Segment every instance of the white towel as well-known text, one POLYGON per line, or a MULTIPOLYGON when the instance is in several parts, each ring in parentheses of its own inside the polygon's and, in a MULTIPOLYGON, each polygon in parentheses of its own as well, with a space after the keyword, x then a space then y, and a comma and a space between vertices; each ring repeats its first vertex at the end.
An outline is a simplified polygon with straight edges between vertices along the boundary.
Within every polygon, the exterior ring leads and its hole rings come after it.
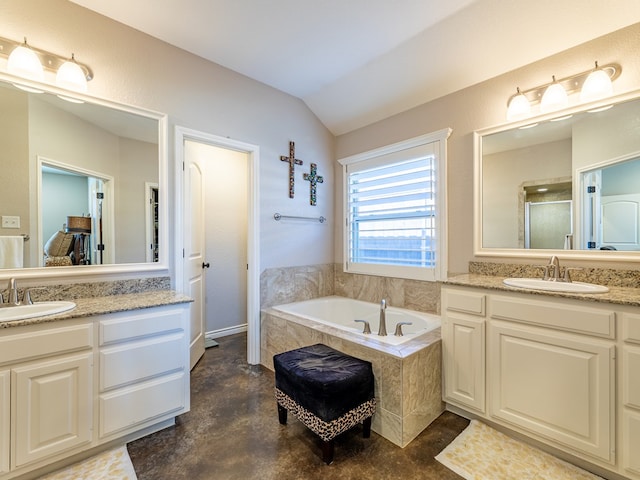
POLYGON ((0 236, 0 268, 6 269, 11 268, 23 268, 23 260, 24 236, 0 236))

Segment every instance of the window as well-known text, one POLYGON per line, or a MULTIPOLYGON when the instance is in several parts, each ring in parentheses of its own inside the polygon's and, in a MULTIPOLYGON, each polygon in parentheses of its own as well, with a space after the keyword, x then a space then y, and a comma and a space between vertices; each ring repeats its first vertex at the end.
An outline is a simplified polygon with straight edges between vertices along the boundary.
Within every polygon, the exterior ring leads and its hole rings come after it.
POLYGON ((446 277, 446 210, 444 186, 446 182, 446 142, 451 130, 446 129, 435 133, 425 135, 392 145, 340 160, 344 174, 345 230, 344 241, 345 272, 434 281, 446 277))

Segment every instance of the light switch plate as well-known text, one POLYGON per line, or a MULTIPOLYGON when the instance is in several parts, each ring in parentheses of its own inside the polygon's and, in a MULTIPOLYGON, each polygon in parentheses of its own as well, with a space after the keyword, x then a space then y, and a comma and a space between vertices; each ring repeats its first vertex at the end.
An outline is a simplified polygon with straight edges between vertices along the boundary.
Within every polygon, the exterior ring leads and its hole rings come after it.
POLYGON ((20 216, 4 216, 3 214, 2 219, 2 228, 14 228, 16 229, 20 228, 20 216))

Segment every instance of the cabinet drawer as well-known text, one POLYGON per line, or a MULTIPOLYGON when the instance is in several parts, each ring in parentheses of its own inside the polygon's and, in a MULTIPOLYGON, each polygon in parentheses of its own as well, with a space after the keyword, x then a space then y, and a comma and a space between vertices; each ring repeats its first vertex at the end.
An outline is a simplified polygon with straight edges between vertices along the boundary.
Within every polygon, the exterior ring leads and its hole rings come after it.
POLYGON ((480 293, 456 291, 452 290, 445 290, 445 309, 455 311, 476 315, 485 316, 485 295, 480 293))
POLYGON ((186 375, 183 371, 140 384, 133 385, 113 392, 100 395, 100 436, 103 437, 127 429, 134 429, 145 422, 160 421, 162 417, 170 414, 174 416, 181 412, 185 407, 185 387, 186 375))
POLYGON ((592 308, 574 304, 561 304, 557 302, 533 301, 516 298, 495 296, 490 299, 490 314, 491 318, 520 322, 578 333, 583 333, 613 339, 615 335, 615 312, 608 310, 592 308))
POLYGON ((102 349, 100 353, 100 390, 104 391, 113 388, 185 368, 184 361, 184 351, 186 347, 184 339, 184 332, 157 337, 153 337, 147 340, 128 343, 102 349))
POLYGON ((100 321, 100 345, 106 345, 133 339, 175 331, 184 330, 182 318, 184 308, 171 308, 163 307, 161 308, 153 308, 135 313, 127 312, 111 315, 100 321))
POLYGON ((93 347, 93 325, 88 323, 79 325, 65 326, 58 326, 54 328, 21 330, 25 333, 12 334, 0 337, 0 364, 22 361, 32 358, 48 356, 93 347))
POLYGON ((622 339, 627 342, 640 344, 640 315, 631 314, 627 313, 622 313, 622 339))
POLYGON ((623 350, 623 401, 626 406, 632 407, 640 409, 640 347, 624 345, 623 350))

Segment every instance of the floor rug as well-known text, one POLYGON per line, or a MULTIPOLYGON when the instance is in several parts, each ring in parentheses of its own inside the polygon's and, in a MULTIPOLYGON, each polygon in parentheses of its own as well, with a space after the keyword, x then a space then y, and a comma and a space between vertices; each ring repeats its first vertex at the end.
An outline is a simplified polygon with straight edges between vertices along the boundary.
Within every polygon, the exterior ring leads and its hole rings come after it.
POLYGON ((467 480, 596 480, 601 478, 522 442, 513 439, 476 420, 472 420, 469 426, 449 445, 442 452, 436 456, 436 460, 467 480))
POLYGON ((205 337, 205 349, 213 347, 216 347, 220 344, 211 338, 209 338, 205 337))
POLYGON ((58 471, 40 478, 41 480, 136 480, 137 478, 127 450, 126 445, 112 450, 106 451, 70 466, 63 470, 58 471))

